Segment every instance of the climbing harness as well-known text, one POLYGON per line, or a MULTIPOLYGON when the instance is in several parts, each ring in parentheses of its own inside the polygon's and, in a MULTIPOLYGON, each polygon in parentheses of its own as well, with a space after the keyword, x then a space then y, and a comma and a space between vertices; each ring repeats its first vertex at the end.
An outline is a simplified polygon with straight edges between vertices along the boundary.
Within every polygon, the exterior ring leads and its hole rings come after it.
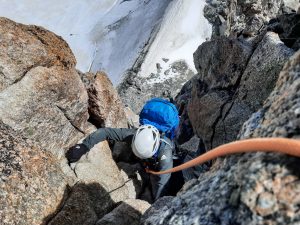
POLYGON ((179 171, 202 164, 206 162, 214 159, 218 157, 239 153, 256 152, 256 151, 267 152, 275 152, 282 153, 293 156, 300 157, 300 140, 284 138, 255 138, 253 139, 241 140, 222 145, 215 148, 202 155, 201 155, 196 158, 174 168, 163 171, 158 172, 147 169, 146 168, 146 172, 156 175, 171 173, 179 171))

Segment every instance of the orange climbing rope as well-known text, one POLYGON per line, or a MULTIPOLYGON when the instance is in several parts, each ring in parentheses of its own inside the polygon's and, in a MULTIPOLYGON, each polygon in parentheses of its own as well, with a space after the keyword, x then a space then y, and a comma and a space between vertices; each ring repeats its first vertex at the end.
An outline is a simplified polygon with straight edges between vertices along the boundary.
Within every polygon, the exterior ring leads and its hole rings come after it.
POLYGON ((201 155, 196 158, 174 168, 163 171, 156 172, 148 169, 146 171, 149 173, 157 175, 175 172, 195 166, 222 156, 234 154, 239 153, 254 152, 258 151, 267 152, 275 152, 287 154, 293 156, 300 157, 300 140, 284 138, 255 138, 253 139, 241 140, 222 145, 215 148, 202 155, 201 155))

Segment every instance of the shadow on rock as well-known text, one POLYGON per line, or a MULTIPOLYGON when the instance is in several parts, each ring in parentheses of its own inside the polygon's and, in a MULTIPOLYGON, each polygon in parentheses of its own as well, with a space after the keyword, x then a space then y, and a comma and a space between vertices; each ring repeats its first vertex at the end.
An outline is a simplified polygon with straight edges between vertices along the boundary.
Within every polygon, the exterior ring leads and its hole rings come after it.
POLYGON ((90 224, 94 224, 101 218, 115 208, 117 205, 110 197, 109 193, 98 183, 89 183, 91 184, 77 183, 72 189, 68 188, 65 191, 65 197, 55 213, 45 218, 43 224, 56 225, 67 225, 71 224, 75 225, 90 224))

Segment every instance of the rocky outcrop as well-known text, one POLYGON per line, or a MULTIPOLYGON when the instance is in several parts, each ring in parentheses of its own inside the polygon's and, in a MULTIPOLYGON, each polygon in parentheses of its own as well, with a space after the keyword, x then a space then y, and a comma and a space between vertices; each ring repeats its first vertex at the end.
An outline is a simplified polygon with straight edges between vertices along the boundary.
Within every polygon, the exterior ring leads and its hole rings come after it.
POLYGON ((294 13, 281 15, 277 18, 270 21, 268 29, 273 31, 279 34, 280 39, 289 47, 295 50, 296 50, 300 49, 300 6, 297 14, 294 13))
POLYGON ((187 108, 188 116, 197 135, 203 139, 206 149, 210 149, 219 145, 236 139, 238 133, 242 125, 250 116, 254 112, 259 109, 274 87, 282 66, 293 53, 293 51, 285 46, 280 40, 277 34, 269 32, 264 35, 262 40, 256 46, 257 39, 248 43, 244 40, 230 39, 216 39, 202 44, 194 54, 195 64, 199 73, 192 83, 192 95, 187 108))
POLYGON ((127 225, 139 225, 140 219, 141 217, 144 213, 150 206, 151 205, 147 202, 141 200, 133 199, 129 199, 122 203, 110 213, 105 215, 102 219, 97 222, 96 225, 118 225, 122 224, 127 225))
POLYGON ((0 77, 1 81, 0 104, 0 119, 15 130, 19 131, 26 137, 33 140, 40 146, 58 156, 63 155, 63 148, 67 147, 76 142, 84 133, 84 127, 88 117, 87 106, 87 94, 78 74, 75 69, 75 65, 76 61, 66 42, 54 34, 40 27, 34 26, 27 26, 13 22, 7 19, 0 18, 0 32, 1 36, 0 49, 0 77))
POLYGON ((268 98, 262 108, 254 114, 251 117, 243 126, 239 136, 242 138, 274 136, 291 137, 297 137, 300 126, 300 118, 299 120, 300 110, 299 88, 300 82, 300 51, 297 51, 285 65, 279 76, 275 89, 268 98))
POLYGON ((113 160, 111 152, 107 143, 101 143, 94 148, 77 163, 73 172, 66 162, 64 155, 66 149, 95 129, 91 124, 87 123, 88 117, 88 97, 93 98, 96 107, 93 113, 100 115, 105 125, 118 126, 127 125, 124 111, 115 91, 107 77, 103 74, 99 74, 95 77, 91 75, 90 85, 86 88, 94 94, 88 96, 85 86, 75 68, 76 61, 66 42, 51 32, 39 27, 22 25, 0 17, 0 137, 1 152, 0 150, 1 186, 1 201, 0 220, 4 224, 94 224, 106 214, 110 212, 121 201, 125 201, 128 197, 128 188, 116 164, 113 160))
MULTIPOLYGON (((162 199, 153 205, 143 218, 142 224, 174 224, 178 223, 187 224, 197 223, 203 224, 297 224, 300 220, 299 208, 300 178, 298 166, 300 162, 298 158, 272 153, 255 153, 228 157, 217 161, 209 172, 203 173, 197 180, 189 181, 177 196, 169 200, 162 199)), ((270 94, 263 107, 246 122, 239 137, 259 137, 282 136, 293 138, 299 137, 299 115, 300 101, 299 97, 300 73, 300 52, 298 51, 285 65, 281 72, 274 91, 270 94)))
POLYGON ((120 127, 124 128, 128 126, 127 125, 126 115, 124 111, 124 107, 118 95, 111 82, 107 76, 104 72, 99 72, 95 74, 91 73, 82 74, 81 78, 85 84, 88 93, 89 99, 89 108, 90 120, 98 127, 120 127))
POLYGON ((39 225, 49 214, 54 213, 57 207, 59 207, 61 201, 63 200, 67 184, 73 181, 63 175, 58 162, 50 153, 33 145, 29 140, 24 138, 10 128, 6 125, 0 122, 0 185, 1 191, 0 196, 0 218, 1 224, 18 224, 39 225))
POLYGON ((195 74, 188 66, 184 61, 179 61, 173 63, 168 70, 163 73, 160 68, 161 66, 157 64, 157 73, 153 73, 148 77, 137 76, 139 68, 138 66, 127 72, 124 81, 118 85, 118 92, 123 101, 125 105, 129 106, 135 113, 139 113, 145 103, 150 99, 156 97, 166 98, 175 97, 182 87, 185 82, 192 78, 195 74))
POLYGON ((263 0, 257 1, 252 0, 248 1, 236 1, 224 0, 220 1, 208 0, 206 5, 204 9, 204 14, 208 21, 213 24, 213 37, 220 36, 236 36, 242 34, 246 36, 252 36, 257 34, 271 20, 282 14, 293 13, 297 11, 299 7, 299 1, 295 0, 285 0, 267 1, 263 0))
POLYGON ((118 202, 122 201, 128 198, 128 190, 125 185, 125 181, 124 181, 116 164, 113 160, 111 150, 106 142, 101 142, 95 146, 85 155, 77 162, 75 166, 74 171, 77 176, 78 180, 84 181, 86 183, 91 183, 95 182, 100 184, 104 188, 106 192, 110 193, 111 197, 113 201, 118 202))

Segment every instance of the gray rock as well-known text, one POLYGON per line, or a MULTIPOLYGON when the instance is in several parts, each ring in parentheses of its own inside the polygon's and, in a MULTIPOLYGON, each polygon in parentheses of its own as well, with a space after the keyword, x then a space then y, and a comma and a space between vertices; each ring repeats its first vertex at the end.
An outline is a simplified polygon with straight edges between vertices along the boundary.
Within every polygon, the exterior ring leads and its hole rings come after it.
POLYGON ((180 149, 187 152, 192 152, 192 153, 197 151, 199 147, 199 145, 201 141, 201 140, 198 136, 194 135, 190 140, 179 146, 180 149))
POLYGON ((300 6, 300 4, 298 0, 283 0, 283 3, 284 13, 287 13, 296 12, 297 10, 300 6))
MULTIPOLYGON (((215 137, 215 130, 214 128, 222 117, 224 106, 229 105, 238 86, 243 72, 252 53, 252 47, 237 40, 223 39, 219 39, 208 42, 206 42, 200 46, 194 54, 194 60, 196 68, 199 73, 196 79, 193 80, 192 87, 191 98, 187 107, 188 116, 197 135, 203 139, 206 149, 212 148, 215 137)), ((223 142, 224 137, 221 137, 223 142)))
POLYGON ((236 1, 222 0, 220 1, 207 1, 208 5, 205 6, 204 10, 204 14, 208 21, 213 24, 213 37, 222 36, 227 36, 235 37, 239 35, 251 36, 259 34, 264 28, 270 20, 275 18, 279 15, 289 13, 296 12, 299 6, 299 1, 295 0, 286 0, 282 1, 280 0, 272 1, 258 0, 260 1, 252 0, 246 0, 236 1))
POLYGON ((181 90, 178 94, 175 99, 175 103, 179 112, 180 117, 180 121, 179 128, 176 139, 179 145, 187 141, 193 137, 194 136, 194 132, 189 118, 188 113, 187 107, 190 101, 192 93, 192 89, 194 81, 197 80, 197 76, 194 76, 194 77, 184 84, 181 90))
POLYGON ((54 213, 59 206, 64 197, 64 194, 67 184, 73 182, 70 178, 63 175, 58 162, 49 152, 39 148, 32 143, 21 136, 6 125, 0 122, 0 186, 1 190, 0 195, 0 212, 1 224, 6 225, 14 224, 35 225, 41 224, 46 218, 50 214, 54 213))
POLYGON ((206 149, 210 149, 219 145, 236 139, 239 131, 243 123, 257 110, 262 106, 263 102, 274 88, 279 72, 286 61, 294 52, 285 46, 280 40, 276 33, 268 32, 254 50, 251 50, 251 46, 242 44, 241 42, 229 40, 215 40, 201 45, 195 54, 195 63, 199 73, 198 80, 193 81, 192 97, 187 107, 189 118, 197 135, 203 139, 206 149))
POLYGON ((140 223, 140 219, 141 217, 150 206, 150 204, 144 201, 135 199, 128 199, 108 214, 107 214, 95 224, 98 225, 121 225, 119 224, 126 225, 139 225, 140 223))
POLYGON ((300 79, 299 72, 300 53, 298 50, 285 65, 279 76, 276 86, 274 90, 268 98, 259 112, 261 115, 258 119, 253 115, 244 125, 239 135, 244 138, 264 136, 279 136, 288 137, 295 136, 300 125, 298 116, 297 111, 300 106, 298 91, 298 84, 300 79), (252 132, 247 132, 248 130, 249 124, 252 125, 252 132))
POLYGON ((292 13, 290 14, 285 14, 280 16, 274 20, 269 23, 268 29, 278 33, 280 38, 287 46, 296 50, 300 49, 300 15, 298 14, 292 13))

